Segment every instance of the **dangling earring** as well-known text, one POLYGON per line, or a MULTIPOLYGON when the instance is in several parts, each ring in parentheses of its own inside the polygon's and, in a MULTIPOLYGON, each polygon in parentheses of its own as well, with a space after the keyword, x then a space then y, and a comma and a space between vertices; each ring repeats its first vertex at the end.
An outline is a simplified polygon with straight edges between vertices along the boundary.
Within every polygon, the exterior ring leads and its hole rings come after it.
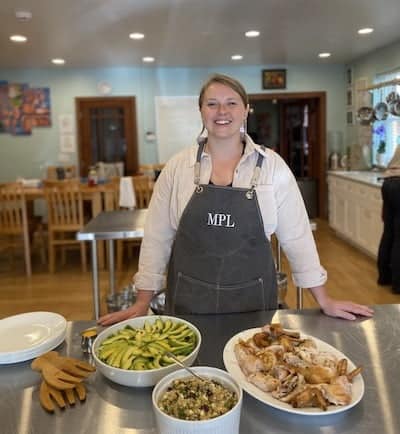
POLYGON ((245 140, 247 132, 247 121, 248 120, 244 119, 243 124, 240 128, 240 139, 243 144, 245 144, 246 140, 245 140))
POLYGON ((204 145, 207 141, 207 136, 203 136, 203 134, 205 130, 205 126, 203 125, 200 133, 197 138, 197 141, 198 145, 204 145))

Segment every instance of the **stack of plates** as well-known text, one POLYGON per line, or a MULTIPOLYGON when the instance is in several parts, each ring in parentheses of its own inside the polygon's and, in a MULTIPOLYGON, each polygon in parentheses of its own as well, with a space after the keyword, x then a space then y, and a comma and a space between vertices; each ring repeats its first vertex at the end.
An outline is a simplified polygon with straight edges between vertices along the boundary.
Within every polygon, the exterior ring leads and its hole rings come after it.
POLYGON ((0 320, 0 364, 7 364, 25 361, 39 356, 55 348, 63 342, 65 338, 67 322, 64 317, 56 313, 46 312, 32 312, 13 316, 0 320))

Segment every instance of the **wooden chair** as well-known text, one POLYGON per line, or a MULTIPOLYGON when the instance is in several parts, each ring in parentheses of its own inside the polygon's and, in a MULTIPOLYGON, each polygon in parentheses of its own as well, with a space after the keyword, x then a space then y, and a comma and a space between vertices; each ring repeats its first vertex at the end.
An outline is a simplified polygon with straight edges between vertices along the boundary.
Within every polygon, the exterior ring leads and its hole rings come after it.
POLYGON ((62 247, 65 255, 65 247, 75 246, 80 247, 81 255, 81 263, 83 272, 87 270, 86 249, 85 242, 80 242, 75 239, 76 233, 84 226, 84 217, 82 195, 80 189, 80 185, 78 180, 66 180, 62 181, 44 181, 44 189, 48 213, 48 239, 49 261, 49 271, 53 274, 55 270, 56 254, 56 247, 62 247))
POLYGON ((139 165, 139 173, 145 175, 149 176, 152 181, 154 181, 157 177, 165 165, 165 163, 161 163, 159 164, 145 164, 139 165))
POLYGON ((0 185, 0 232, 1 246, 2 250, 14 250, 22 240, 24 251, 25 267, 27 276, 30 277, 32 273, 29 232, 26 202, 22 184, 18 183, 5 183, 0 185))
POLYGON ((153 188, 152 187, 153 184, 149 176, 145 175, 132 176, 132 180, 136 198, 136 208, 147 208, 149 205, 152 193, 153 188))
POLYGON ((77 167, 74 165, 69 165, 65 166, 59 165, 61 166, 48 166, 47 168, 47 172, 46 179, 49 180, 53 180, 72 179, 77 177, 77 167))

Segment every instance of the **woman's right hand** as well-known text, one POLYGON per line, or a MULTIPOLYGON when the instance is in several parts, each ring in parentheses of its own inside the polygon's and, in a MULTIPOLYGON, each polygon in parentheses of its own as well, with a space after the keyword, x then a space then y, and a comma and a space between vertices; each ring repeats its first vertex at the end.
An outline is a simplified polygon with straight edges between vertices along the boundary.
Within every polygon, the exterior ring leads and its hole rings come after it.
POLYGON ((149 302, 143 302, 138 300, 138 301, 128 308, 124 310, 119 311, 107 314, 99 318, 98 323, 103 326, 108 326, 130 318, 147 315, 149 307, 149 302))

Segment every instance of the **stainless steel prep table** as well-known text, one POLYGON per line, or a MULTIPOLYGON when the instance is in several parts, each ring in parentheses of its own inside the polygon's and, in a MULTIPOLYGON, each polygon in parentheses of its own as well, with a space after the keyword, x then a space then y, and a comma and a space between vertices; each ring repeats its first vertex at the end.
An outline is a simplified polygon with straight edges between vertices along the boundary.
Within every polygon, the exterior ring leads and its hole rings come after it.
MULTIPOLYGON (((197 325, 202 332, 203 340, 196 365, 209 365, 223 368, 222 354, 225 344, 231 336, 242 330, 259 326, 271 321, 279 321, 286 327, 295 328, 324 340, 344 352, 356 365, 363 364, 364 370, 365 394, 360 403, 349 411, 329 416, 298 416, 268 407, 245 393, 240 429, 240 434, 286 434, 291 432, 298 434, 379 434, 398 434, 400 430, 400 413, 397 408, 400 397, 399 367, 400 353, 400 305, 375 305, 375 316, 371 319, 358 320, 353 322, 326 317, 317 310, 280 310, 275 313, 266 312, 212 316, 184 316, 190 321, 197 325)), ((106 379, 98 372, 88 380, 88 394, 86 402, 52 415, 45 412, 40 406, 38 399, 39 375, 31 370, 29 361, 18 364, 0 366, 0 434, 145 434, 156 433, 151 404, 151 388, 130 388, 117 385, 106 379)), ((94 324, 82 321, 69 323, 66 341, 59 349, 63 354, 83 358, 80 348, 80 331, 94 324)))
POLYGON ((110 292, 114 293, 114 250, 113 241, 118 239, 139 238, 143 238, 145 219, 146 219, 147 209, 138 209, 136 210, 120 210, 103 212, 99 214, 86 225, 81 231, 77 233, 76 238, 82 241, 91 241, 92 255, 92 270, 93 292, 94 316, 96 320, 99 318, 100 308, 99 287, 97 252, 97 241, 104 240, 108 240, 108 252, 109 272, 110 292))

